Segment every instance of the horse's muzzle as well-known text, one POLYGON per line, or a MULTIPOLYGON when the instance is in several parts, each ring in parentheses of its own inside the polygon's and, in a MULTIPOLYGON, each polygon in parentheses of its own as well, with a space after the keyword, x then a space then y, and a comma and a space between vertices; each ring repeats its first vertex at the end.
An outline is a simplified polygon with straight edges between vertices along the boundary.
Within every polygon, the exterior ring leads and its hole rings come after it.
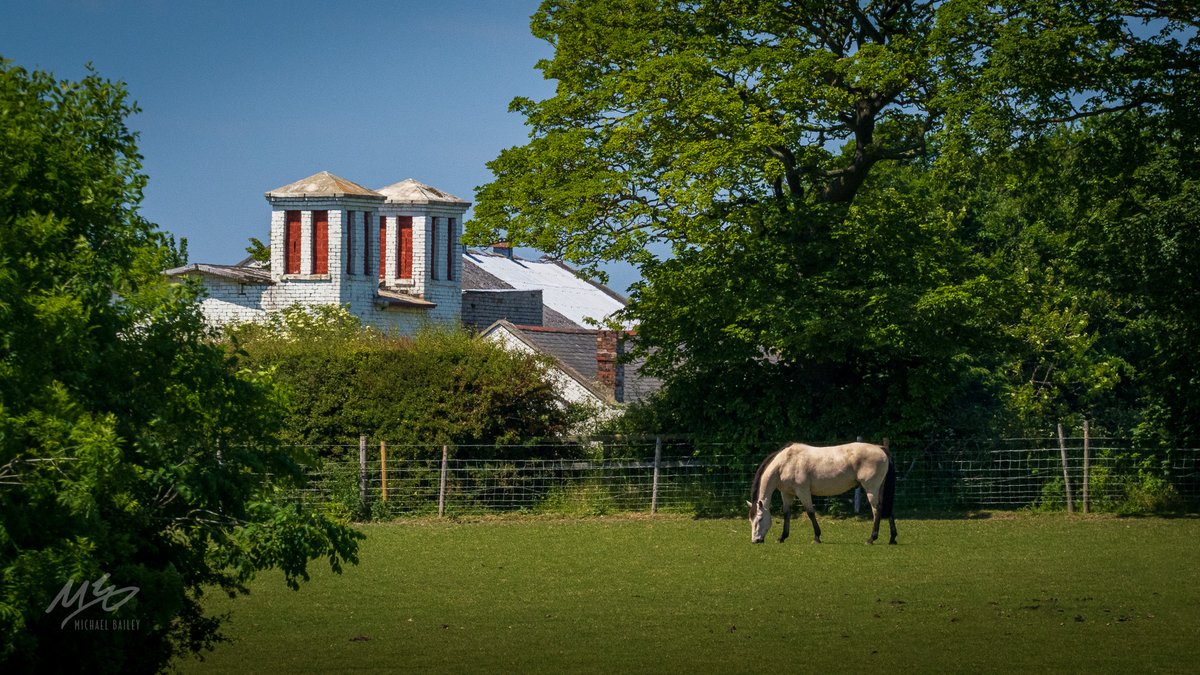
POLYGON ((765 536, 764 538, 752 539, 752 543, 755 544, 763 544, 765 541, 765 536))

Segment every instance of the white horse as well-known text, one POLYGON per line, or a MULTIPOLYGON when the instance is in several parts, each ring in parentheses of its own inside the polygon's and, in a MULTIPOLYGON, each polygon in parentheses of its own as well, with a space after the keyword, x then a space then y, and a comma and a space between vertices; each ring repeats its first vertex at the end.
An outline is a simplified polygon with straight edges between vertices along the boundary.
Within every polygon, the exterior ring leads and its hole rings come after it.
POLYGON ((792 443, 765 458, 758 468, 751 487, 750 518, 753 543, 763 543, 771 523, 770 504, 773 493, 778 489, 782 495, 784 523, 779 543, 788 538, 793 500, 799 498, 813 526, 815 544, 820 542, 821 531, 815 516, 811 497, 839 495, 861 484, 866 493, 874 514, 873 530, 867 543, 872 545, 877 538, 882 516, 889 519, 891 533, 890 544, 896 544, 896 530, 893 507, 896 480, 894 462, 885 447, 866 443, 851 443, 828 447, 816 447, 798 443, 792 443))

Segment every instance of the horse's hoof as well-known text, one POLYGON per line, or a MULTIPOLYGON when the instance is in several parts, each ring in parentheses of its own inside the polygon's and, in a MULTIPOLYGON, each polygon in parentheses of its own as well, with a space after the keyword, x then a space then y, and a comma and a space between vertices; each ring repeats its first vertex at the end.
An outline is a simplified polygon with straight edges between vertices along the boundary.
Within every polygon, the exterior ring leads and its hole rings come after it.
POLYGON ((894 539, 893 539, 889 541, 889 545, 897 545, 897 541, 894 539))

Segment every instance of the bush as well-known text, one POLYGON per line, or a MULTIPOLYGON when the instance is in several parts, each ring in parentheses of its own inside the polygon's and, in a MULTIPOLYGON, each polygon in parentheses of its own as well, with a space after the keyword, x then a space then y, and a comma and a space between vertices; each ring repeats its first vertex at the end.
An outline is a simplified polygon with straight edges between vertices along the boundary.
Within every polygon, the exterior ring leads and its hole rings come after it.
POLYGON ((1126 513, 1151 514, 1173 513, 1182 510, 1184 504, 1182 499, 1175 487, 1164 477, 1150 473, 1144 472, 1137 476, 1137 480, 1131 480, 1126 487, 1126 498, 1124 503, 1118 507, 1119 512, 1126 513))
POLYGON ((581 422, 587 412, 561 402, 547 376, 547 363, 539 357, 509 351, 463 331, 430 328, 411 338, 389 336, 363 326, 342 307, 291 308, 270 315, 264 323, 233 326, 228 333, 231 348, 242 350, 252 366, 272 369, 288 393, 288 415, 283 440, 292 444, 356 446, 362 434, 397 445, 396 451, 423 457, 438 443, 462 446, 492 445, 481 450, 460 447, 455 456, 464 459, 476 451, 493 458, 499 453, 525 457, 539 452, 512 443, 565 434, 581 422))

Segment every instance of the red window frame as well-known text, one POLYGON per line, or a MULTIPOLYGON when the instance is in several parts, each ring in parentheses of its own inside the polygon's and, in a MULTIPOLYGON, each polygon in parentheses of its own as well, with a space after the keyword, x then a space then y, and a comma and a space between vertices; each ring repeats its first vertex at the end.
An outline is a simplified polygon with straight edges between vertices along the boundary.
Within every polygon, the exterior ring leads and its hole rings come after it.
POLYGON ((329 274, 328 213, 326 210, 312 211, 313 223, 313 274, 329 274))
POLYGON ((399 271, 398 276, 403 279, 411 279, 413 275, 413 234, 412 230, 413 220, 412 216, 398 216, 397 221, 397 255, 399 271))
POLYGON ((378 276, 381 280, 385 277, 386 269, 386 216, 380 215, 378 231, 379 237, 379 265, 378 276))
POLYGON ((299 274, 301 267, 301 212, 288 210, 285 215, 285 274, 299 274))

